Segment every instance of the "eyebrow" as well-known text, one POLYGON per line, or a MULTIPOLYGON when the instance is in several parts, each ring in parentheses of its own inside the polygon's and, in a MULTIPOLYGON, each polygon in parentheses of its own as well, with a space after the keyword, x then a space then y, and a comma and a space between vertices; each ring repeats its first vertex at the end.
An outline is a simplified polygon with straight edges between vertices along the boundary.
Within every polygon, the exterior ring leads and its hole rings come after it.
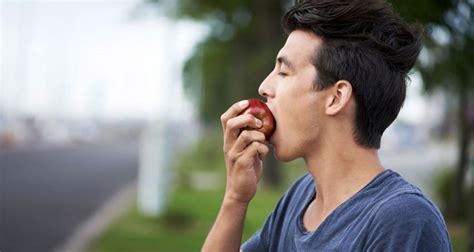
POLYGON ((277 62, 281 64, 285 64, 288 68, 293 69, 294 69, 293 64, 289 61, 287 57, 283 55, 284 56, 281 56, 277 57, 277 62))

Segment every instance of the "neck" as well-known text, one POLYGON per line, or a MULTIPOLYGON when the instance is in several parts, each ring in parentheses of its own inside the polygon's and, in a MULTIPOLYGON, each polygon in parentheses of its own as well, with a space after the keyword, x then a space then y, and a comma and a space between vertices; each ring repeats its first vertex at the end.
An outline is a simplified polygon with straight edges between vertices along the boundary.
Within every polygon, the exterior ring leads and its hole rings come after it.
POLYGON ((380 163, 376 149, 366 149, 361 147, 354 143, 346 143, 341 144, 326 144, 327 147, 304 158, 306 165, 314 180, 317 193, 315 204, 317 211, 323 214, 329 213, 364 187, 375 177, 384 170, 380 163))

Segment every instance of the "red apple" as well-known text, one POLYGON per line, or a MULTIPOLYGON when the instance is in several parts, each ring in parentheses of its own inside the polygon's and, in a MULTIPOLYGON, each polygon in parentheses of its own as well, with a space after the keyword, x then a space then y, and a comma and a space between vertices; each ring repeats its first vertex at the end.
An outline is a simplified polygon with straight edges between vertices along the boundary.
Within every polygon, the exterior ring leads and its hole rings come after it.
POLYGON ((272 112, 270 110, 264 102, 258 99, 248 99, 249 103, 249 105, 246 110, 245 110, 238 115, 246 114, 250 114, 254 116, 262 121, 262 127, 258 129, 257 130, 265 134, 266 139, 268 140, 273 133, 275 129, 276 125, 272 112))

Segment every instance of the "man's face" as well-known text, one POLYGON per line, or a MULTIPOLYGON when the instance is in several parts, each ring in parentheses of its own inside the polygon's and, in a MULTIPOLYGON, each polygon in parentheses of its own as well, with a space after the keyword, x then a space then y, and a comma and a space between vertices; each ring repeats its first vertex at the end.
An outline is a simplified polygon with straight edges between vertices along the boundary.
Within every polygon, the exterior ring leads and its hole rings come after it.
POLYGON ((277 127, 275 132, 270 139, 270 143, 274 146, 276 158, 283 161, 289 161, 301 157, 305 157, 311 149, 318 145, 319 136, 324 128, 324 91, 315 91, 314 86, 315 80, 317 76, 317 72, 312 62, 315 53, 321 46, 322 40, 317 36, 311 32, 300 30, 296 30, 290 34, 284 46, 278 54, 275 67, 259 87, 259 94, 267 98, 267 104, 275 117, 277 127))

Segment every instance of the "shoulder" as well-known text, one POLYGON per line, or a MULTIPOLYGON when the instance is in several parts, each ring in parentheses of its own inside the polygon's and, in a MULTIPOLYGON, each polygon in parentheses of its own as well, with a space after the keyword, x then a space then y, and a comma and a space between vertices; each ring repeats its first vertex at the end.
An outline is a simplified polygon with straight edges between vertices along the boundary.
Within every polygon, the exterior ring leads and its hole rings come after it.
POLYGON ((396 241, 396 243, 408 245, 407 248, 426 249, 435 246, 442 248, 450 248, 449 236, 447 232, 447 228, 441 213, 434 203, 424 196, 419 189, 400 178, 402 181, 397 182, 398 186, 387 191, 384 198, 378 202, 374 207, 373 217, 370 221, 369 227, 370 232, 368 240, 376 244, 385 244, 396 241))
POLYGON ((418 192, 410 192, 408 191, 395 194, 388 197, 380 203, 375 215, 375 221, 400 221, 404 222, 415 221, 419 222, 422 221, 432 221, 445 224, 441 214, 436 206, 422 194, 418 192))
POLYGON ((424 195, 420 189, 406 181, 397 173, 389 170, 386 181, 377 189, 379 193, 377 196, 378 200, 375 206, 376 211, 375 215, 375 219, 378 220, 390 219, 395 216, 400 222, 402 217, 404 217, 404 221, 408 221, 412 219, 421 220, 427 219, 438 222, 444 223, 443 218, 437 206, 424 195))

